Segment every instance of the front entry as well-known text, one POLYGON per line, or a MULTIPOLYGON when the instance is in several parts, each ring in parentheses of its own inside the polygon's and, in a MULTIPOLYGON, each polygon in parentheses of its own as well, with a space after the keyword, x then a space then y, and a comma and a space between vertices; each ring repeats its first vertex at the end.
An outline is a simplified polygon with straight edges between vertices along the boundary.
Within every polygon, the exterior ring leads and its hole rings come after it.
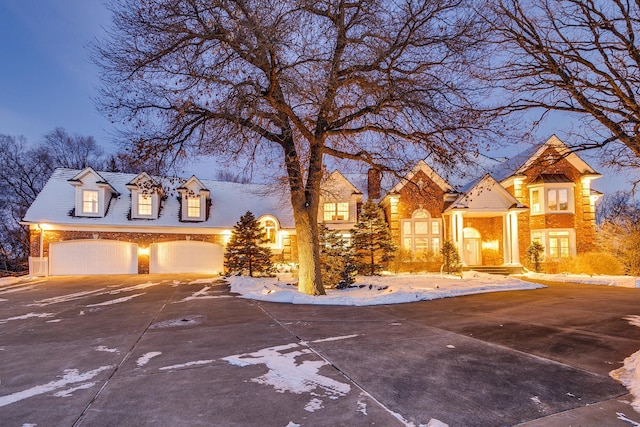
POLYGON ((482 265, 481 236, 479 232, 475 228, 466 227, 463 231, 464 242, 463 247, 463 261, 466 265, 473 266, 482 265))

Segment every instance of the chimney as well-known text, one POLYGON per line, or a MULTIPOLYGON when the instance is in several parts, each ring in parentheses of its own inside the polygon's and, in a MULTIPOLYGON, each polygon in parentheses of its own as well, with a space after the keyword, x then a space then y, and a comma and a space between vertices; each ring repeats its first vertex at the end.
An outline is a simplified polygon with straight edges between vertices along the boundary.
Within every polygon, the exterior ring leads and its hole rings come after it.
POLYGON ((368 170, 367 181, 368 196, 370 200, 375 200, 380 198, 381 194, 381 178, 382 174, 380 169, 372 168, 368 170))

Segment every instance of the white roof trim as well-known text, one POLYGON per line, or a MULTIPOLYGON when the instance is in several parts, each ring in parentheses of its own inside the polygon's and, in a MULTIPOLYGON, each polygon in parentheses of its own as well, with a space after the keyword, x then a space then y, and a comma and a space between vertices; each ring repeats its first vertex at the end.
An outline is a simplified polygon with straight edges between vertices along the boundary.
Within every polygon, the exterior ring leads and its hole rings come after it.
POLYGON ((448 192, 454 189, 436 172, 432 168, 428 166, 424 160, 420 160, 412 169, 412 170, 405 175, 387 194, 396 193, 400 191, 407 183, 412 181, 413 177, 420 171, 424 172, 427 176, 435 182, 443 191, 448 192))
POLYGON ((554 134, 543 144, 539 148, 516 172, 515 175, 523 173, 531 167, 534 162, 538 160, 541 155, 550 147, 554 148, 565 158, 579 171, 583 174, 590 174, 599 175, 595 170, 580 157, 576 154, 563 142, 554 134))

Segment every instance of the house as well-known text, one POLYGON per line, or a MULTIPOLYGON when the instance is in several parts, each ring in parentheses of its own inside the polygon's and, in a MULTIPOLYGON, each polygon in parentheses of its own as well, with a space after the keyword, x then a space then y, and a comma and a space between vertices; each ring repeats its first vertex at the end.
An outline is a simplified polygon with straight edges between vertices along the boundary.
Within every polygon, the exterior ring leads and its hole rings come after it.
POLYGON ((276 258, 284 260, 295 259, 295 230, 292 211, 287 202, 268 185, 235 183, 201 180, 194 176, 186 179, 152 177, 145 173, 139 175, 96 171, 89 167, 83 170, 56 169, 25 215, 23 223, 30 227, 31 245, 30 272, 34 274, 67 275, 101 274, 174 273, 186 272, 199 273, 223 273, 223 252, 234 225, 244 213, 251 210, 266 230, 270 246, 276 258))
POLYGON ((554 135, 544 143, 497 166, 483 176, 456 190, 422 161, 382 197, 380 204, 384 209, 393 235, 398 247, 408 250, 418 259, 438 253, 444 240, 451 240, 458 249, 463 265, 471 267, 499 266, 515 272, 520 270, 528 247, 535 241, 540 242, 545 249, 545 258, 550 261, 558 260, 594 250, 596 229, 595 218, 595 204, 601 194, 591 188, 592 181, 602 176, 554 135))
MULTIPOLYGON (((266 230, 268 243, 277 261, 297 262, 294 216, 287 197, 265 184, 246 184, 201 180, 194 176, 188 179, 153 177, 145 173, 135 174, 100 172, 87 168, 83 170, 57 169, 25 215, 22 223, 30 227, 31 243, 30 274, 125 274, 148 273, 222 273, 224 247, 236 222, 247 211, 252 211, 266 230)), ((544 245, 546 260, 557 260, 595 249, 595 204, 601 194, 591 188, 591 182, 601 176, 553 135, 548 141, 492 169, 482 176, 456 189, 421 159, 403 178, 385 177, 380 171, 370 170, 364 180, 334 171, 323 183, 320 198, 318 221, 349 239, 349 231, 356 223, 360 207, 364 199, 375 199, 383 209, 396 245, 417 260, 436 257, 445 241, 452 241, 458 249, 463 264, 471 268, 497 266, 515 271, 521 270, 527 247, 536 241, 544 245)))

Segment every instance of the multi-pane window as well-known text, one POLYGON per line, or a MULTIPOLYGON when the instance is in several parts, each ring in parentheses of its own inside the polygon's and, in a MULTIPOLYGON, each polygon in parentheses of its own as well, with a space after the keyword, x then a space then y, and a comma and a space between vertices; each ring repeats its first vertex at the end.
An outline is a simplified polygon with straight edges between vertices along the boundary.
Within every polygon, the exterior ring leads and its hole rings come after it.
POLYGON ((560 213, 569 213, 573 211, 573 208, 571 200, 573 196, 573 192, 571 188, 564 188, 560 187, 554 188, 550 188, 538 187, 530 190, 530 204, 531 214, 560 213))
POLYGON ((266 238, 266 243, 275 244, 276 242, 277 230, 277 226, 275 222, 276 221, 270 220, 272 219, 266 219, 268 220, 264 220, 262 224, 265 232, 266 238))
POLYGON ((99 194, 98 190, 83 190, 82 195, 82 209, 83 213, 98 214, 98 200, 99 194))
POLYGON ((329 202, 324 204, 324 221, 349 221, 349 202, 339 202, 335 203, 329 202))
POLYGON ((547 207, 549 211, 569 211, 569 193, 568 189, 564 188, 559 188, 557 189, 549 189, 547 193, 547 207))
POLYGON ((549 231, 548 234, 549 248, 548 252, 550 258, 566 258, 570 256, 570 239, 568 231, 549 231))
POLYGON ((138 216, 152 216, 152 196, 148 194, 144 194, 138 193, 138 216))
POLYGON ((422 210, 416 211, 411 219, 405 219, 401 221, 402 223, 401 229, 402 233, 402 247, 413 252, 416 255, 428 255, 436 253, 440 250, 441 233, 441 227, 440 220, 432 219, 426 211, 422 210))
POLYGON ((201 201, 200 197, 187 197, 187 216, 191 218, 197 218, 201 217, 201 201))
POLYGON ((545 255, 548 259, 569 258, 575 250, 572 246, 573 244, 572 232, 568 230, 558 230, 548 229, 546 230, 534 231, 531 235, 532 242, 540 243, 545 248, 545 255))
POLYGON ((531 209, 532 213, 541 213, 540 192, 538 189, 535 189, 531 191, 531 209))

